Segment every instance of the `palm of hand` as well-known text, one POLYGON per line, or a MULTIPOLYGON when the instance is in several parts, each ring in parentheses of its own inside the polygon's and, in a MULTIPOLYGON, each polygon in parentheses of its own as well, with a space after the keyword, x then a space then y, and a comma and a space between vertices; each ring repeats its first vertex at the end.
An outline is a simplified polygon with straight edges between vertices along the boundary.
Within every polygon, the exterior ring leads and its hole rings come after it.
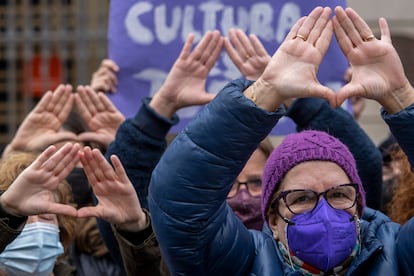
POLYGON ((247 79, 254 80, 258 79, 261 74, 262 74, 264 69, 267 65, 269 63, 270 57, 271 56, 260 56, 256 55, 258 56, 253 56, 247 60, 248 61, 242 63, 241 67, 239 69, 241 72, 247 79))
MULTIPOLYGON (((88 161, 84 158, 82 158, 82 163, 84 166, 85 171, 90 179, 90 183, 98 200, 98 204, 93 207, 85 207, 78 210, 78 214, 81 216, 97 216, 113 224, 121 224, 138 221, 140 218, 141 207, 136 193, 124 170, 122 168, 119 160, 116 161, 112 160, 116 169, 114 170, 100 153, 98 158, 95 153, 96 160, 88 161)), ((89 156, 90 151, 88 148, 86 151, 89 156)))
POLYGON ((397 53, 394 49, 391 44, 380 40, 368 42, 351 49, 347 54, 347 57, 352 67, 352 79, 348 84, 338 91, 337 96, 340 102, 347 98, 354 96, 360 96, 378 101, 381 104, 389 98, 389 91, 396 91, 404 86, 407 81, 404 74, 403 67, 397 53))
POLYGON ((119 189, 108 193, 107 192, 98 194, 95 190, 95 192, 99 202, 96 208, 97 216, 109 221, 113 224, 122 224, 131 221, 136 221, 140 218, 137 212, 141 207, 137 204, 138 205, 132 203, 138 202, 136 198, 130 198, 132 197, 136 197, 136 193, 135 190, 123 190, 119 189))
POLYGON ((17 210, 19 214, 24 215, 28 215, 46 213, 51 213, 50 203, 55 201, 52 191, 55 190, 57 185, 50 185, 51 181, 48 181, 43 177, 39 174, 34 174, 27 176, 22 175, 23 182, 30 183, 30 185, 26 185, 24 189, 20 189, 14 185, 10 186, 9 190, 8 188, 9 198, 13 199, 9 201, 12 205, 13 209, 17 210), (27 213, 27 210, 30 210, 30 214, 27 213), (40 180, 45 180, 44 182, 40 180), (24 198, 24 200, 20 199, 24 198))
POLYGON ((24 192, 27 194, 27 198, 23 195, 19 195, 21 196, 26 198, 26 199, 22 204, 21 210, 31 210, 31 212, 38 214, 42 214, 44 213, 49 214, 54 213, 54 211, 51 205, 51 203, 55 201, 55 200, 54 196, 51 190, 43 189, 44 190, 37 188, 39 189, 28 190, 24 192))
POLYGON ((125 120, 121 113, 117 112, 101 112, 96 114, 88 121, 88 125, 89 129, 99 135, 101 135, 104 137, 109 135, 111 142, 114 135, 114 131, 116 131, 121 123, 125 120))
POLYGON ((41 168, 42 169, 24 170, 15 182, 23 183, 27 183, 22 190, 19 184, 11 185, 7 191, 10 203, 13 209, 17 210, 20 215, 29 215, 47 213, 54 213, 51 203, 55 202, 55 198, 53 193, 57 188, 60 182, 59 178, 51 172, 41 168))
POLYGON ((95 131, 99 132, 100 131, 106 132, 109 129, 117 128, 119 125, 119 123, 123 121, 123 116, 118 113, 100 113, 93 117, 89 124, 90 128, 95 131))
POLYGON ((304 42, 298 43, 298 40, 291 40, 284 43, 279 50, 274 54, 278 57, 272 59, 260 78, 265 82, 276 90, 284 99, 309 96, 316 92, 314 88, 319 85, 316 75, 318 68, 323 56, 316 48, 310 46, 304 42), (277 60, 277 62, 272 61, 277 60))
POLYGON ((113 168, 99 150, 85 147, 81 159, 82 164, 85 172, 88 177, 89 182, 98 200, 98 204, 93 207, 84 207, 78 210, 78 216, 82 217, 93 216, 99 217, 113 224, 120 224, 138 221, 143 218, 145 221, 145 216, 139 216, 143 213, 137 195, 119 159, 115 156, 111 156, 113 168))
MULTIPOLYGON (((62 122, 54 113, 45 110, 41 110, 30 115, 28 117, 23 123, 16 134, 13 142, 16 149, 38 150, 42 150, 49 145, 59 141, 60 137, 58 134, 59 133, 62 122)), ((70 138, 71 135, 73 139, 77 138, 75 134, 72 135, 68 133, 65 134, 69 134, 67 138, 70 138)))
POLYGON ((209 70, 207 67, 196 60, 184 61, 186 60, 178 60, 170 74, 168 76, 165 82, 165 91, 169 91, 168 95, 165 94, 168 101, 176 104, 176 108, 178 109, 184 106, 201 104, 205 104, 205 99, 203 96, 207 94, 205 90, 206 77, 207 77, 209 70))

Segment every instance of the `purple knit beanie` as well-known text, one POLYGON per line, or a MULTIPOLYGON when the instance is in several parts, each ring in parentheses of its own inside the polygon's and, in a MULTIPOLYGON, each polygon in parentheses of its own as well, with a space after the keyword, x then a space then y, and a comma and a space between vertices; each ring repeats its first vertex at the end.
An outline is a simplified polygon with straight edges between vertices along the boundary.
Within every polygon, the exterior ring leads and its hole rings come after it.
POLYGON ((365 205, 365 192, 358 174, 355 160, 352 154, 344 144, 334 137, 324 132, 311 130, 287 135, 282 142, 272 153, 267 160, 262 178, 263 182, 262 193, 262 215, 266 222, 266 214, 273 194, 278 188, 282 179, 290 169, 302 162, 316 160, 334 162, 342 168, 350 179, 352 183, 358 184, 360 197, 358 199, 359 211, 362 215, 362 210, 365 205))

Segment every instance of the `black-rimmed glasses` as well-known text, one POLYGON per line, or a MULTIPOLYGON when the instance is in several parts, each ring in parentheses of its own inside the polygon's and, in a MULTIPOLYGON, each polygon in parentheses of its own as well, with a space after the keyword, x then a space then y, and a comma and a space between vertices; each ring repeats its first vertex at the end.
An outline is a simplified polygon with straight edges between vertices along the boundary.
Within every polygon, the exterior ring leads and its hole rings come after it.
POLYGON ((316 207, 319 201, 320 196, 323 196, 324 198, 331 207, 335 209, 343 210, 351 208, 355 205, 359 194, 358 189, 358 184, 352 183, 347 184, 342 184, 331 188, 323 192, 319 193, 312 190, 302 189, 297 189, 282 191, 271 205, 272 209, 276 210, 279 215, 284 218, 279 211, 279 201, 282 199, 289 211, 294 214, 300 214, 313 211, 316 207))
POLYGON ((255 196, 260 196, 262 191, 262 182, 261 178, 254 178, 256 179, 251 179, 247 181, 243 182, 235 181, 227 197, 232 197, 236 195, 240 188, 240 185, 245 185, 250 195, 255 196))

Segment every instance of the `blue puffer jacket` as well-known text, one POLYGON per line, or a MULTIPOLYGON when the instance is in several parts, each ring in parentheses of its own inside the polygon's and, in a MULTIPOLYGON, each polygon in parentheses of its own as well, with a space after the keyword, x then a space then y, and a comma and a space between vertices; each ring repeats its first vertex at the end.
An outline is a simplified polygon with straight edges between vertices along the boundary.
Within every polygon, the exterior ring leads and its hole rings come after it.
MULTIPOLYGON (((256 107, 252 102, 243 96, 242 91, 251 83, 238 80, 227 85, 217 96, 188 126, 175 140, 163 156, 152 174, 148 200, 154 229, 158 238, 163 256, 173 275, 300 275, 283 262, 271 233, 266 226, 262 232, 247 229, 235 216, 226 202, 226 196, 233 182, 249 157, 259 143, 271 130, 283 114, 283 110, 268 112, 256 107)), ((347 275, 399 275, 396 241, 400 226, 379 212, 366 208, 361 225, 362 240, 361 252, 350 266, 347 275)), ((414 247, 412 242, 403 246, 414 247)))

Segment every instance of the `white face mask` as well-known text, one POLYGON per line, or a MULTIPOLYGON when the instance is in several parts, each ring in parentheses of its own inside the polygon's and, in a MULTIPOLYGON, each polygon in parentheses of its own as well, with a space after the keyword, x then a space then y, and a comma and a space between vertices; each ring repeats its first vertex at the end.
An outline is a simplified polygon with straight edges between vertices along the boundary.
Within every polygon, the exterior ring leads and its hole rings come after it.
POLYGON ((19 236, 11 243, 10 243, 0 255, 0 268, 4 270, 9 275, 34 275, 49 276, 53 270, 57 257, 64 252, 62 244, 60 243, 59 234, 59 230, 57 226, 53 224, 41 222, 36 222, 34 223, 26 224, 19 236))

